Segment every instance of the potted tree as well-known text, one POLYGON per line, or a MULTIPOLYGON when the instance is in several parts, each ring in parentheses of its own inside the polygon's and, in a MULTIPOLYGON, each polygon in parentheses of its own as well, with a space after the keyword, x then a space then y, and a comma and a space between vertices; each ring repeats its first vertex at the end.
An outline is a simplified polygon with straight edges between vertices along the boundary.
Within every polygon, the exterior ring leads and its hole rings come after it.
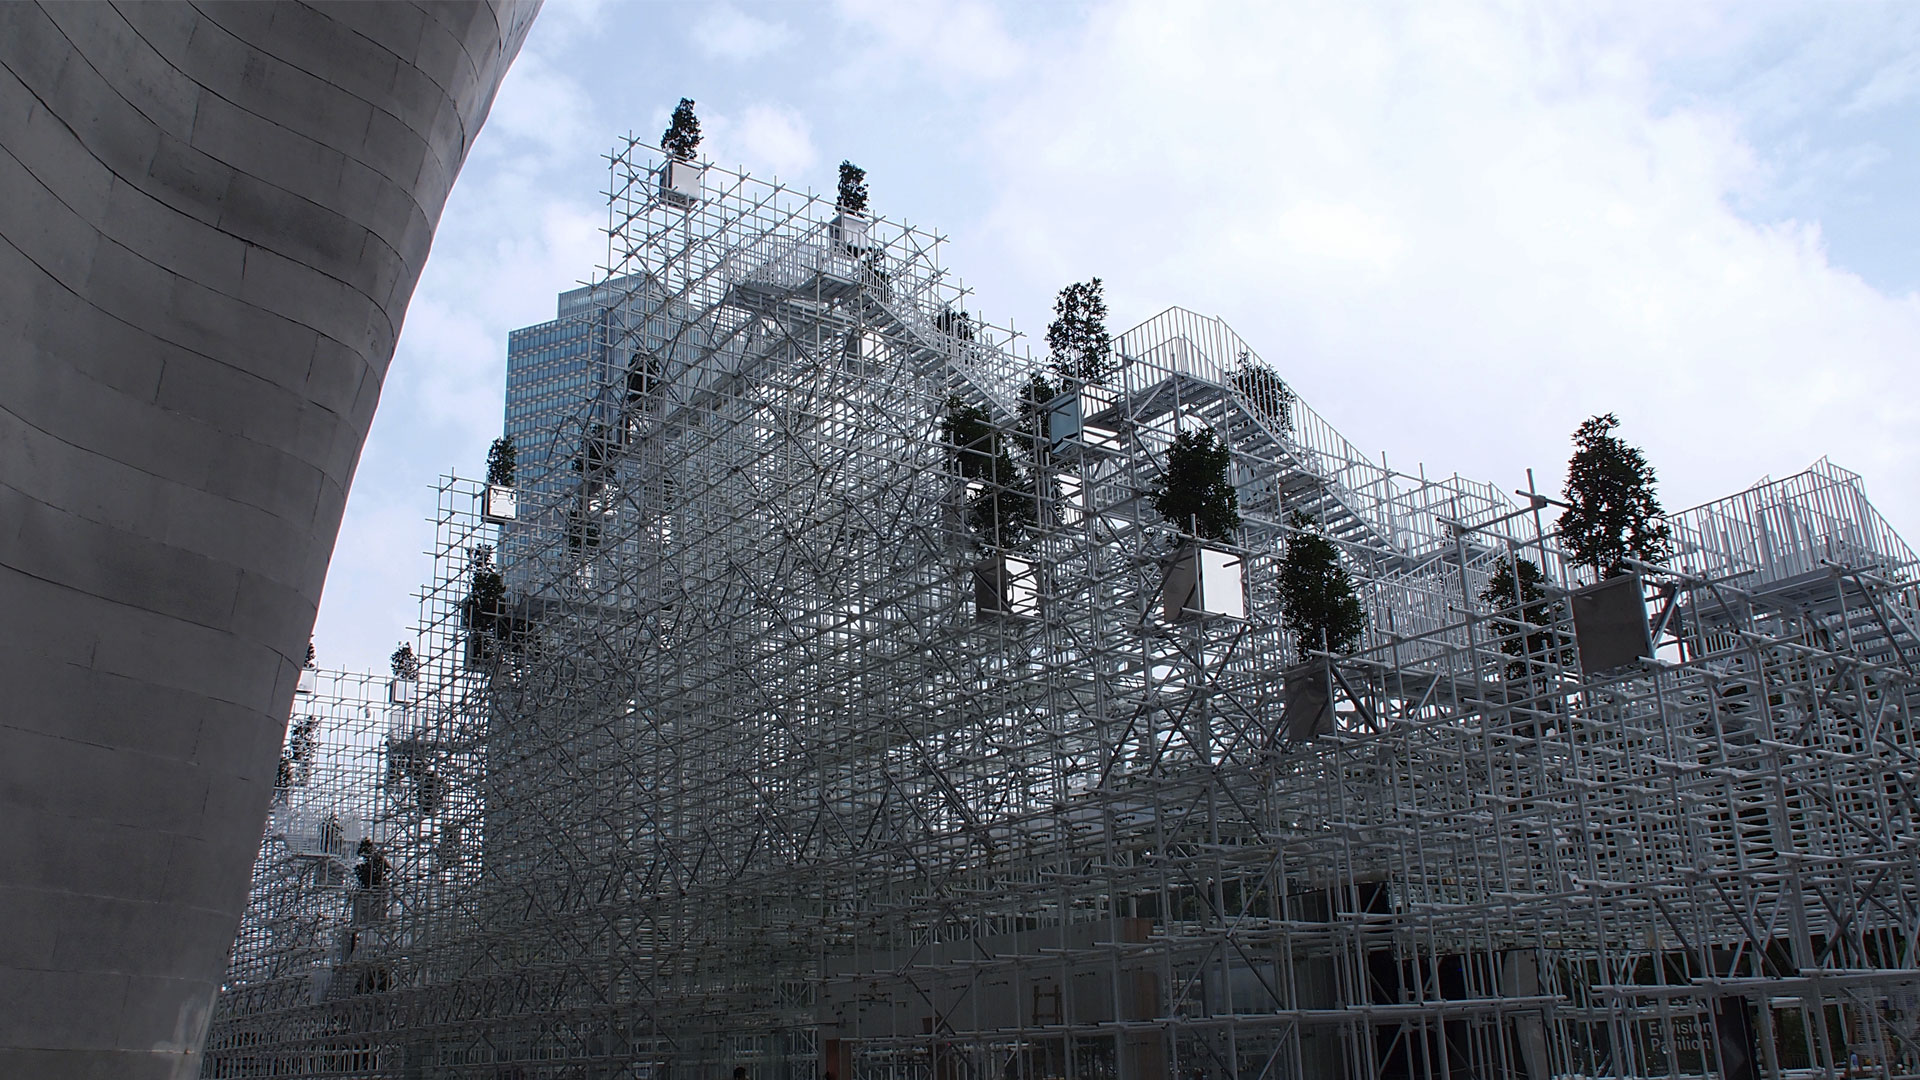
POLYGON ((1365 627, 1365 614, 1351 579, 1342 566, 1338 549, 1311 519, 1296 513, 1291 520, 1292 533, 1288 538, 1280 576, 1280 597, 1283 617, 1294 629, 1299 659, 1307 662, 1314 650, 1337 653, 1351 652, 1359 643, 1365 627))
POLYGON ((411 705, 416 701, 419 672, 419 663, 409 643, 401 643, 389 658, 393 677, 389 684, 389 703, 401 705, 411 705))
POLYGON ((662 167, 659 184, 662 194, 674 201, 689 205, 701 197, 705 167, 697 162, 696 157, 702 135, 692 99, 682 98, 671 115, 669 126, 662 135, 661 148, 667 153, 667 160, 662 167))
POLYGON ((830 226, 830 238, 848 253, 858 255, 866 248, 868 240, 868 221, 866 217, 869 196, 865 170, 844 159, 839 168, 835 207, 837 213, 830 226))
POLYGON ((1596 583, 1575 591, 1570 598, 1579 657, 1583 670, 1593 674, 1625 667, 1653 653, 1643 586, 1631 563, 1659 563, 1670 555, 1671 535, 1654 489, 1656 474, 1642 452, 1612 434, 1620 421, 1611 413, 1591 417, 1577 428, 1564 491, 1568 507, 1556 521, 1565 547, 1574 562, 1592 569, 1596 583))
POLYGON ((1671 535, 1654 489, 1656 474, 1642 452, 1612 434, 1620 421, 1611 413, 1588 418, 1574 433, 1575 452, 1570 459, 1564 493, 1568 506, 1556 522, 1567 550, 1575 562, 1590 567, 1601 581, 1629 573, 1628 559, 1654 564, 1668 557, 1671 535))
POLYGON ((310 778, 312 765, 318 746, 318 730, 321 722, 318 717, 303 717, 292 725, 278 765, 275 787, 281 789, 307 785, 310 778))
POLYGON ((369 837, 362 837, 356 848, 355 882, 358 891, 353 899, 353 925, 364 927, 379 922, 386 917, 386 898, 391 866, 382 848, 369 837))
POLYGON ((1230 377, 1233 387, 1246 402, 1257 418, 1276 434, 1290 433, 1293 425, 1293 408, 1297 398, 1291 389, 1277 373, 1247 352, 1242 352, 1230 377))
POLYGON ((962 342, 972 342, 975 338, 974 320, 964 309, 958 310, 947 306, 936 319, 936 327, 942 332, 962 342))
POLYGON ((1072 438, 1087 446, 1111 448, 1119 445, 1119 431, 1112 421, 1096 422, 1097 418, 1113 409, 1119 399, 1106 385, 1114 370, 1112 339, 1106 325, 1107 311, 1101 278, 1096 277, 1087 282, 1076 282, 1062 289, 1055 299, 1055 317, 1047 328, 1046 340, 1051 358, 1050 367, 1062 379, 1058 389, 1064 396, 1050 409, 1048 438, 1056 445, 1072 438))
POLYGON ((497 654, 496 644, 501 622, 505 615, 506 597, 503 577, 492 564, 493 549, 487 545, 477 545, 470 553, 470 577, 469 592, 460 607, 462 625, 467 633, 467 663, 469 667, 481 667, 497 654))
POLYGON ((503 524, 514 520, 517 515, 517 493, 514 486, 517 451, 513 440, 509 435, 494 439, 489 449, 487 460, 486 488, 483 498, 483 520, 503 524))
POLYGON ((966 482, 965 521, 973 544, 987 553, 975 567, 976 610, 981 614, 1038 616, 1039 602, 1036 563, 1022 552, 1030 545, 1039 523, 1032 477, 1017 464, 1009 450, 1009 440, 984 409, 951 396, 941 430, 958 473, 966 482))
POLYGON ((315 645, 310 638, 303 666, 298 676, 296 693, 309 695, 315 692, 317 681, 317 665, 315 645))
POLYGON ((1283 619, 1294 631, 1298 662, 1284 673, 1285 703, 1283 722, 1293 738, 1300 741, 1332 730, 1333 717, 1330 673, 1325 660, 1314 652, 1347 653, 1357 647, 1365 628, 1365 613, 1351 579, 1342 566, 1338 548, 1310 518, 1296 512, 1290 520, 1291 529, 1281 567, 1279 590, 1283 619))
POLYGON ((1224 545, 1240 525, 1237 494, 1228 477, 1232 454, 1210 429, 1202 428, 1178 433, 1169 451, 1167 465, 1151 498, 1154 509, 1184 537, 1163 588, 1163 611, 1168 621, 1207 616, 1245 617, 1242 563, 1240 556, 1224 545))
POLYGON ((1503 667, 1507 683, 1538 686, 1557 668, 1572 664, 1571 644, 1556 626, 1564 612, 1563 602, 1549 597, 1544 573, 1536 563, 1523 556, 1500 557, 1480 598, 1492 611, 1490 625, 1502 653, 1510 658, 1503 667))

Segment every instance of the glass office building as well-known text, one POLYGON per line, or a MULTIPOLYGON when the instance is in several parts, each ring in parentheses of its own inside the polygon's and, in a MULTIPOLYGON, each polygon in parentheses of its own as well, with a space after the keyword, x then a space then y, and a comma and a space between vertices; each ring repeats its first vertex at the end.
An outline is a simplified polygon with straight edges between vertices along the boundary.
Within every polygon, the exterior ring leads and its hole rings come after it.
POLYGON ((560 294, 554 320, 511 331, 508 338, 504 433, 513 440, 517 453, 516 484, 519 489, 519 520, 503 529, 499 561, 512 586, 526 582, 531 530, 524 526, 559 508, 571 495, 572 464, 580 439, 578 418, 591 395, 596 373, 606 368, 603 360, 609 309, 595 298, 613 295, 603 288, 585 286, 560 294))

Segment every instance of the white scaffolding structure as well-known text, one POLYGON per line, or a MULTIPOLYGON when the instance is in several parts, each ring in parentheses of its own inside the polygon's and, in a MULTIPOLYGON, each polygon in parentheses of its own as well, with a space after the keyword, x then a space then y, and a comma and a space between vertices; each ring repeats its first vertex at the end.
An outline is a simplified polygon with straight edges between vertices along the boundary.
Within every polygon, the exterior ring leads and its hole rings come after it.
POLYGON ((708 166, 691 180, 630 139, 612 155, 602 343, 587 390, 496 542, 471 483, 442 485, 436 581, 425 593, 421 703, 382 744, 379 818, 394 877, 369 978, 269 1008, 231 990, 207 1057, 210 1076, 723 1077, 742 1064, 757 1078, 1323 1077, 1920 1076, 1920 861, 1916 861, 1916 559, 1866 502, 1857 477, 1828 465, 1672 517, 1678 554, 1640 574, 1651 655, 1605 672, 1542 507, 1472 481, 1405 476, 1365 457, 1290 392, 1223 322, 1174 309, 1119 337, 1113 378, 1032 401, 1012 335, 969 314, 929 235, 708 166), (1193 572, 1196 544, 1149 506, 1175 432, 1205 427, 1230 448, 1243 525, 1199 572, 1229 575, 1232 604, 1169 602, 1169 581, 1193 572), (1278 567, 1299 513, 1333 539, 1364 600, 1370 627, 1354 654, 1303 653, 1279 614, 1278 567), (1545 568, 1551 598, 1522 610, 1489 609, 1489 574, 1516 553, 1545 568), (944 421, 969 408, 987 419, 1008 467, 964 475, 944 421), (496 602, 477 584, 497 543, 515 588, 496 602))

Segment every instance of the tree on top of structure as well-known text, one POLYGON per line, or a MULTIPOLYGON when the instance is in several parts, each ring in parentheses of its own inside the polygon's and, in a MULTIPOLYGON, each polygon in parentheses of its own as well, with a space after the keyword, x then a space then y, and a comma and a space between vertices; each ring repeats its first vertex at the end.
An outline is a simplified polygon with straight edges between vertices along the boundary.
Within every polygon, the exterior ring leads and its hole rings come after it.
POLYGON ((420 668, 418 660, 409 643, 402 642, 390 656, 390 664, 393 676, 398 679, 413 680, 418 678, 420 668))
POLYGON ((936 318, 936 325, 939 330, 962 341, 970 342, 975 340, 976 333, 973 319, 964 309, 958 310, 949 307, 944 309, 936 318))
POLYGON ((1286 433, 1293 429, 1293 407, 1298 398, 1283 379, 1271 368, 1244 351, 1230 377, 1231 383, 1258 416, 1277 432, 1286 433))
POLYGON ((1654 490, 1656 473, 1641 451, 1611 434, 1620 421, 1610 412, 1584 420, 1572 438, 1576 449, 1570 460, 1564 494, 1569 506, 1556 521, 1566 548, 1576 562, 1593 568, 1602 580, 1627 572, 1627 559, 1656 564, 1668 556, 1671 531, 1661 519, 1663 512, 1654 490))
POLYGON ((1051 365, 1057 373, 1083 384, 1103 384, 1112 372, 1112 342, 1106 323, 1108 313, 1101 278, 1095 277, 1088 282, 1071 284, 1059 291, 1054 308, 1055 318, 1047 328, 1046 341, 1052 358, 1051 365))
POLYGON ((662 135, 661 148, 673 158, 682 161, 693 161, 702 138, 699 123, 694 111, 695 101, 682 97, 671 116, 669 126, 662 135))
POLYGON ((1351 652, 1359 643, 1365 627, 1365 614, 1350 577, 1341 564, 1339 549, 1310 518, 1296 512, 1291 519, 1292 532, 1288 539, 1280 573, 1280 598, 1283 617, 1294 630, 1300 660, 1307 660, 1312 649, 1338 653, 1351 652))
POLYGON ((493 564, 493 547, 483 544, 469 550, 470 582, 468 595, 461 607, 462 622, 467 628, 490 632, 504 610, 506 594, 503 577, 493 564))
POLYGON ((1177 528, 1203 539, 1226 541, 1240 525, 1237 492, 1229 481, 1230 451, 1209 428, 1178 432, 1168 454, 1167 467, 1157 483, 1151 502, 1160 515, 1177 528))
POLYGON ((509 487, 514 485, 517 451, 513 440, 509 435, 494 439, 488 451, 486 482, 490 485, 509 487))
POLYGON ((869 192, 865 181, 866 171, 844 159, 839 167, 836 200, 836 210, 850 214, 864 214, 868 206, 869 192))

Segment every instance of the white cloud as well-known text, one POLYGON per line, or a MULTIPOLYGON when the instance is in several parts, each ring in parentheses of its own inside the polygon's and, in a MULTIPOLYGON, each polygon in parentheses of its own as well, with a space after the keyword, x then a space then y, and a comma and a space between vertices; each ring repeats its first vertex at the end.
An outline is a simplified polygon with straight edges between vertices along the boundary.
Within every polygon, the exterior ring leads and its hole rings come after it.
POLYGON ((709 8, 706 14, 691 27, 691 37, 705 55, 733 61, 751 60, 771 53, 783 47, 791 40, 792 34, 785 23, 758 18, 740 11, 730 5, 720 4, 709 8))
POLYGON ((716 116, 710 125, 713 135, 708 154, 726 165, 740 164, 751 170, 765 169, 784 179, 794 180, 811 168, 818 159, 807 120, 795 110, 781 105, 763 103, 747 107, 738 117, 716 116))
POLYGON ((504 81, 484 127, 488 139, 476 142, 476 153, 484 151, 495 156, 517 152, 524 148, 515 144, 530 142, 551 153, 572 147, 595 126, 592 100, 579 82, 557 67, 544 51, 526 50, 517 59, 504 81))
MULTIPOLYGON (((548 4, 443 215, 353 492, 319 628, 324 660, 377 669, 414 617, 413 589, 429 576, 431 481, 443 468, 477 469, 498 426, 507 330, 552 318, 554 298, 603 260, 602 150, 617 129, 656 135, 681 92, 702 98, 713 159, 799 182, 831 180, 815 141, 859 157, 901 212, 935 219, 950 267, 980 294, 968 306, 1037 329, 1062 283, 1102 275, 1120 327, 1176 304, 1226 317, 1342 431, 1395 463, 1519 485, 1529 464, 1554 487, 1572 429, 1585 414, 1613 409, 1660 469, 1667 504, 1677 507, 1801 468, 1822 454, 1865 473, 1871 494, 1911 539, 1920 536, 1920 430, 1913 392, 1920 341, 1920 296, 1887 296, 1831 264, 1806 191, 1809 169, 1838 185, 1871 163, 1869 149, 1751 138, 1833 120, 1848 102, 1912 107, 1900 32, 1863 19, 1738 6, 1512 8, 1493 5, 1167 5, 1146 0, 999 8, 973 0, 939 6, 844 0, 834 9, 782 7, 781 42, 808 41, 728 71, 728 92, 698 91, 717 66, 697 47, 637 68, 624 38, 725 25, 728 10, 548 4), (1767 225, 1729 209, 1763 196, 1767 225)), ((1905 155, 1913 138, 1900 110, 1881 109, 1873 138, 1905 155)), ((759 47, 749 29, 727 48, 759 47)))
POLYGON ((851 61, 838 65, 849 77, 913 81, 932 73, 947 81, 990 82, 1011 77, 1027 64, 1027 45, 1010 34, 996 7, 978 0, 949 0, 937 3, 902 3, 897 0, 839 0, 836 7, 841 19, 863 32, 871 40, 870 62, 851 61))
POLYGON ((1080 46, 1057 54, 992 104, 986 141, 1017 167, 983 174, 998 186, 992 209, 967 247, 986 255, 965 268, 990 310, 1014 302, 1021 323, 1040 326, 1053 288, 1099 273, 1112 291, 1117 322, 1133 322, 1174 303, 1224 316, 1359 445, 1516 487, 1529 464, 1555 484, 1569 433, 1585 414, 1616 410, 1662 471, 1667 502, 1676 508, 1798 469, 1825 453, 1860 472, 1900 526, 1920 522, 1920 413, 1911 394, 1920 342, 1920 297, 1887 297, 1830 264, 1814 223, 1753 224, 1728 207, 1759 169, 1733 118, 1709 106, 1666 107, 1636 41, 1476 7, 1169 6, 1141 0, 1096 13, 1080 46))
POLYGON ((1288 207, 1275 219, 1273 235, 1278 242, 1297 255, 1364 266, 1383 272, 1391 269, 1399 253, 1401 240, 1396 226, 1383 215, 1352 204, 1302 201, 1288 207))
POLYGON ((432 562, 423 552, 433 541, 431 486, 444 469, 475 475, 502 423, 506 338, 509 330, 553 318, 556 293, 571 287, 605 260, 604 221, 597 189, 604 174, 556 162, 593 163, 580 149, 596 142, 577 83, 541 53, 530 53, 519 59, 444 211, 432 255, 417 285, 344 517, 315 634, 323 665, 380 671, 396 640, 410 639, 420 614, 415 590, 432 575, 432 562))
MULTIPOLYGON (((584 37, 603 33, 609 12, 617 10, 617 6, 609 0, 543 0, 536 22, 536 29, 527 47, 551 53, 562 47, 576 44, 584 37)), ((527 54, 523 48, 522 59, 527 54)))
POLYGON ((1877 69, 1874 74, 1853 96, 1843 111, 1848 113, 1869 111, 1907 102, 1920 96, 1920 50, 1898 57, 1877 69))

